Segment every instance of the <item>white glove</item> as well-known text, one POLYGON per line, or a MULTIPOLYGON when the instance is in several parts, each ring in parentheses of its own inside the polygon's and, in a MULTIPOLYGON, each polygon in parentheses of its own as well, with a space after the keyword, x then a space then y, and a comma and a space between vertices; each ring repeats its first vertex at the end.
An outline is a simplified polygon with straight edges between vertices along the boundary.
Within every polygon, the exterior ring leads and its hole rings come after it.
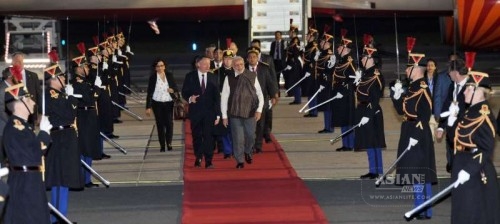
POLYGON ((131 52, 131 49, 129 45, 127 45, 126 48, 126 52, 132 55, 135 55, 133 54, 135 53, 131 52))
POLYGON ((305 52, 305 46, 303 45, 302 44, 299 48, 299 50, 303 52, 304 50, 305 52))
POLYGON ((457 180, 454 185, 454 188, 457 188, 460 184, 464 184, 466 182, 470 179, 470 174, 464 170, 463 169, 458 173, 458 177, 457 180))
POLYGON ((356 70, 355 72, 355 76, 349 76, 349 78, 353 78, 354 79, 353 83, 357 86, 359 85, 361 79, 362 73, 362 71, 360 70, 356 70))
POLYGON ((360 127, 361 126, 366 124, 370 119, 367 117, 362 117, 360 122, 358 126, 360 127))
POLYGON ((287 65, 287 67, 283 70, 291 70, 293 68, 289 65, 287 65))
POLYGON ((397 81, 393 87, 390 88, 394 91, 393 99, 398 100, 401 96, 401 94, 405 91, 402 89, 402 85, 400 81, 397 81))
POLYGON ((43 115, 45 116, 42 116, 41 121, 39 127, 40 125, 40 130, 49 133, 53 126, 51 124, 47 116, 43 115))
POLYGON ((117 49, 117 54, 120 56, 122 56, 122 52, 121 49, 117 49))
POLYGON ((316 53, 314 57, 314 60, 317 61, 319 60, 319 57, 321 53, 318 49, 318 51, 316 51, 316 53))
POLYGON ((98 76, 97 75, 94 83, 95 86, 100 87, 102 86, 102 81, 100 77, 98 76))
POLYGON ((330 58, 328 62, 328 68, 333 68, 335 65, 336 61, 336 57, 337 56, 334 55, 330 56, 330 58))
POLYGON ((82 98, 82 95, 80 94, 74 94, 74 89, 71 84, 69 84, 65 87, 65 91, 68 96, 72 96, 76 98, 82 98))
POLYGON ((449 113, 450 113, 447 120, 447 125, 451 128, 457 119, 458 114, 460 110, 458 103, 453 103, 453 101, 450 105, 449 109, 449 113))
POLYGON ((108 69, 109 67, 108 63, 105 61, 104 60, 102 67, 102 69, 103 71, 108 69))
POLYGON ((117 61, 117 59, 116 55, 113 55, 112 58, 112 62, 115 63, 119 64, 123 64, 123 62, 121 62, 117 61))
POLYGON ((305 77, 309 77, 311 75, 310 72, 306 72, 305 75, 305 77))

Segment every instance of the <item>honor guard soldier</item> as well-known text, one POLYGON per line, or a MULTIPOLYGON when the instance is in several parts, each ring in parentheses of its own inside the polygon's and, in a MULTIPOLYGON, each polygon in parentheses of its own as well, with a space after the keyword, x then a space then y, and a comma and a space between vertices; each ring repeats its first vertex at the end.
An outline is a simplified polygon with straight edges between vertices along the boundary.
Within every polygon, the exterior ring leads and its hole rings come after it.
MULTIPOLYGON (((114 36, 111 36, 106 38, 108 43, 106 50, 108 55, 108 60, 107 62, 109 66, 108 70, 109 78, 110 76, 110 81, 109 85, 111 94, 111 101, 116 103, 120 105, 124 105, 124 102, 121 100, 125 99, 119 94, 121 78, 122 75, 121 70, 124 62, 118 60, 117 51, 116 51, 118 46, 116 40, 114 36)), ((113 113, 113 123, 123 123, 120 119, 121 113, 120 108, 112 104, 113 105, 112 109, 113 113)))
POLYGON ((291 105, 297 104, 301 104, 301 88, 300 84, 296 84, 301 80, 303 67, 304 62, 303 62, 300 50, 300 41, 298 37, 294 37, 291 42, 287 49, 287 53, 286 66, 282 73, 286 78, 289 85, 284 88, 290 89, 294 85, 296 86, 291 89, 291 92, 294 98, 293 102, 289 103, 291 105))
MULTIPOLYGON (((266 64, 263 62, 259 62, 258 59, 260 52, 260 48, 252 47, 247 50, 247 63, 248 61, 247 69, 252 72, 256 73, 264 98, 264 108, 269 108, 271 103, 271 99, 275 98, 277 94, 277 90, 272 76, 271 69, 268 64, 266 64)), ((255 153, 262 153, 262 146, 264 135, 264 131, 266 118, 264 117, 268 114, 262 112, 260 119, 256 124, 256 131, 254 147, 255 153)), ((252 160, 250 156, 247 162, 252 160)))
MULTIPOLYGON (((333 50, 333 44, 334 40, 332 35, 328 34, 330 27, 326 24, 324 28, 324 33, 319 45, 321 53, 318 55, 317 60, 316 73, 318 77, 318 85, 325 88, 318 94, 317 98, 318 104, 324 102, 328 100, 332 97, 333 75, 336 59, 333 50)), ((330 102, 318 107, 318 111, 322 111, 324 115, 324 128, 317 133, 332 133, 332 103, 330 102)))
MULTIPOLYGON (((46 161, 46 171, 45 175, 46 187, 51 189, 51 203, 56 208, 65 216, 68 210, 68 197, 69 189, 82 189, 84 186, 84 179, 81 171, 82 167, 80 160, 81 152, 78 147, 78 141, 76 127, 77 98, 73 94, 73 87, 65 84, 66 79, 57 64, 45 69, 44 76, 47 87, 45 91, 46 107, 46 113, 53 127, 50 131, 52 142, 48 150, 46 161)), ((57 222, 56 218, 52 216, 50 221, 57 222)))
MULTIPOLYGON (((334 73, 333 82, 333 95, 339 93, 343 95, 342 99, 335 100, 332 112, 332 127, 341 127, 341 132, 344 133, 352 128, 354 120, 355 97, 354 94, 355 88, 351 79, 350 76, 355 76, 355 67, 353 62, 354 60, 352 56, 351 46, 352 40, 345 38, 345 33, 348 31, 343 29, 342 34, 341 43, 337 48, 338 58, 334 73)), ((351 151, 354 147, 354 132, 350 132, 342 136, 342 147, 336 149, 336 151, 351 151)))
MULTIPOLYGON (((109 42, 105 41, 99 44, 100 55, 99 53, 98 57, 99 61, 96 67, 95 71, 100 78, 102 82, 101 87, 103 91, 98 100, 99 121, 100 127, 101 132, 111 139, 118 138, 120 137, 113 134, 114 130, 114 113, 115 107, 110 100, 112 95, 111 86, 114 82, 110 74, 110 70, 108 62, 110 62, 110 56, 108 50, 108 43, 109 42)), ((103 153, 103 160, 111 157, 103 153)), ((94 69, 91 66, 90 71, 92 73, 94 69)))
MULTIPOLYGON (((429 123, 432 113, 432 100, 430 91, 424 77, 424 68, 417 65, 424 54, 415 54, 413 58, 415 64, 406 69, 406 75, 410 82, 407 90, 404 91, 400 82, 397 82, 391 89, 391 97, 395 108, 398 114, 403 115, 403 122, 401 126, 401 132, 398 147, 397 155, 400 159, 396 166, 396 174, 395 185, 409 185, 418 190, 414 192, 414 203, 415 207, 423 203, 427 199, 432 198, 432 191, 431 184, 437 184, 436 167, 434 145, 429 123), (412 146, 408 144, 414 139, 418 141, 418 144, 412 146), (411 177, 416 177, 420 177, 418 181, 411 177), (410 179, 414 181, 407 181, 410 179)), ((429 208, 418 215, 416 219, 430 219, 433 211, 429 208)))
POLYGON ((360 122, 355 131, 355 149, 366 149, 368 157, 369 171, 367 174, 361 176, 360 178, 365 179, 365 178, 374 179, 383 174, 382 149, 386 147, 384 131, 384 125, 383 112, 379 103, 380 99, 383 95, 384 83, 384 78, 380 72, 379 59, 374 54, 377 50, 374 48, 364 47, 366 54, 362 56, 361 62, 362 66, 363 74, 357 85, 356 92, 356 98, 357 106, 355 112, 355 121, 360 122))
MULTIPOLYGON (((224 127, 221 121, 216 127, 215 132, 214 130, 214 135, 216 135, 216 141, 217 147, 219 151, 224 153, 224 159, 230 158, 232 154, 232 138, 230 132, 230 126, 224 127)), ((232 60, 234 56, 233 52, 228 49, 223 52, 223 65, 219 68, 214 71, 214 73, 217 77, 220 92, 222 92, 223 85, 225 78, 229 75, 234 76, 234 71, 232 67, 232 60)))
POLYGON ((4 216, 4 223, 9 224, 46 224, 50 223, 49 212, 43 179, 44 166, 42 157, 50 143, 50 136, 48 133, 52 127, 46 116, 43 116, 40 123, 40 132, 36 136, 33 125, 28 123, 28 118, 30 114, 37 113, 34 109, 35 103, 27 92, 22 82, 11 86, 5 89, 5 101, 7 109, 13 114, 8 121, 4 130, 4 147, 9 160, 9 167, 10 171, 8 176, 9 192, 9 197, 4 216))
POLYGON ((131 40, 126 40, 126 39, 122 32, 120 32, 116 35, 118 39, 118 55, 123 58, 124 65, 123 68, 123 73, 121 89, 122 90, 124 94, 130 94, 131 92, 130 87, 131 89, 130 70, 130 61, 134 54, 131 50, 131 48, 129 42, 127 42, 131 40))
MULTIPOLYGON (((96 86, 88 81, 89 69, 86 64, 76 58, 77 60, 73 59, 73 69, 75 76, 75 80, 73 84, 74 93, 83 96, 78 99, 77 112, 78 142, 79 149, 82 153, 82 159, 90 166, 92 166, 92 160, 99 160, 102 158, 101 141, 99 132, 98 113, 96 105, 96 101, 101 93, 100 88, 96 86)), ((92 183, 90 172, 84 170, 85 186, 89 188, 99 186, 96 184, 92 183)), ((100 78, 96 77, 97 85, 100 85, 100 78)))
MULTIPOLYGON (((305 47, 304 54, 304 75, 308 75, 306 74, 309 73, 309 77, 305 81, 302 86, 302 92, 309 98, 307 99, 311 101, 308 106, 311 108, 317 105, 317 97, 312 98, 318 89, 319 85, 318 84, 318 77, 316 71, 316 62, 319 58, 319 55, 321 52, 318 46, 317 40, 318 36, 318 31, 310 27, 306 38, 308 42, 305 47)), ((317 117, 318 109, 314 109, 308 112, 304 117, 317 117)))
POLYGON ((487 73, 473 71, 469 71, 469 76, 464 88, 465 102, 470 105, 464 112, 463 116, 458 119, 454 140, 454 160, 452 168, 452 182, 458 181, 452 191, 452 196, 451 223, 458 224, 473 223, 496 224, 500 223, 500 191, 497 179, 497 174, 493 160, 494 156, 495 134, 498 129, 495 124, 495 118, 488 103, 491 93, 491 82, 487 73))

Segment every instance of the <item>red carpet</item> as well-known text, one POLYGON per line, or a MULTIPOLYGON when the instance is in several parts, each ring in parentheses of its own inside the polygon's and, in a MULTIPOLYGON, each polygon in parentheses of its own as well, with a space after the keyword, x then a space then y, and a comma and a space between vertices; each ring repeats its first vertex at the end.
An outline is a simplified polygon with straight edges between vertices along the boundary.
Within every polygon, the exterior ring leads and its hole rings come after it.
POLYGON ((215 154, 213 161, 215 169, 204 169, 204 160, 201 168, 194 168, 195 157, 193 152, 189 121, 185 121, 185 141, 184 180, 184 191, 182 223, 186 224, 191 223, 199 224, 204 223, 222 224, 227 223, 251 224, 262 223, 295 223, 299 224, 318 223, 328 223, 316 200, 291 166, 282 148, 273 137, 273 143, 264 143, 263 153, 254 155, 253 164, 245 164, 245 169, 235 169, 236 162, 233 158, 224 160, 222 154, 215 154))

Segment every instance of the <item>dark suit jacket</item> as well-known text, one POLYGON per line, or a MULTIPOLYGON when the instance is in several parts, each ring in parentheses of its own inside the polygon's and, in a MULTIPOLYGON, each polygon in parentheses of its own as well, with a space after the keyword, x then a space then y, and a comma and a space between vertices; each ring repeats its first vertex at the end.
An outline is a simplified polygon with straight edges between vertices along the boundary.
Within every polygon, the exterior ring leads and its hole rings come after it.
MULTIPOLYGON (((271 71, 270 67, 266 64, 262 63, 258 63, 257 66, 257 77, 263 93, 264 99, 264 108, 267 108, 269 99, 273 97, 274 97, 278 90, 276 85, 275 84, 276 77, 273 77, 271 71)), ((245 67, 250 71, 249 64, 245 67)))
POLYGON ((188 115, 191 122, 196 123, 203 120, 206 117, 211 118, 215 121, 217 115, 220 115, 220 94, 219 89, 217 84, 217 76, 209 72, 207 74, 207 81, 205 91, 202 95, 202 92, 200 82, 198 75, 198 71, 194 70, 186 74, 182 89, 182 96, 185 100, 189 102, 189 98, 193 95, 199 95, 196 103, 189 103, 189 111, 188 115))
MULTIPOLYGON (((466 88, 463 85, 457 95, 457 100, 459 108, 459 112, 457 116, 457 120, 455 122, 452 127, 447 126, 447 117, 443 118, 440 119, 439 126, 440 127, 446 130, 446 134, 452 141, 454 136, 456 127, 458 123, 458 122, 464 114, 466 109, 465 106, 465 97, 464 92, 466 88)), ((448 89, 448 94, 446 99, 443 103, 442 108, 442 112, 448 111, 450 105, 453 101, 453 97, 454 89, 455 82, 451 82, 448 89)))
POLYGON ((34 109, 34 113, 28 117, 29 123, 35 124, 33 123, 36 122, 38 117, 36 112, 38 111, 41 115, 42 112, 39 106, 40 105, 42 105, 41 85, 37 74, 28 70, 25 69, 26 81, 25 86, 27 87, 28 91, 32 96, 32 100, 36 102, 35 108, 34 109))
MULTIPOLYGON (((284 66, 286 57, 285 46, 285 42, 282 38, 282 40, 280 40, 280 44, 281 58, 281 66, 284 66)), ((270 48, 270 54, 269 54, 271 58, 275 59, 274 57, 276 50, 276 40, 272 42, 270 48)), ((275 72, 279 72, 281 71, 277 71, 275 72)))
MULTIPOLYGON (((146 109, 151 108, 152 106, 152 100, 153 94, 155 90, 157 78, 157 73, 155 72, 151 74, 149 79, 147 91, 146 105, 146 109)), ((166 73, 166 77, 169 87, 170 88, 174 89, 174 93, 170 93, 170 95, 174 100, 176 98, 175 93, 179 91, 172 73, 168 72, 164 72, 166 73)))

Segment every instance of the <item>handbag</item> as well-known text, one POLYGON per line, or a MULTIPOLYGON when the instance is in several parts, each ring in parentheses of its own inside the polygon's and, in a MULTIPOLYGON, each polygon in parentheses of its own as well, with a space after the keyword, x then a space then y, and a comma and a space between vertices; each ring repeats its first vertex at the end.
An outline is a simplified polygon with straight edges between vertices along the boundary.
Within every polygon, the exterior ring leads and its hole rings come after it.
POLYGON ((175 94, 174 92, 175 98, 173 99, 174 103, 173 107, 174 113, 173 111, 174 116, 174 120, 183 120, 187 118, 188 117, 187 112, 188 114, 188 105, 186 101, 185 101, 180 97, 178 92, 176 92, 175 94))

